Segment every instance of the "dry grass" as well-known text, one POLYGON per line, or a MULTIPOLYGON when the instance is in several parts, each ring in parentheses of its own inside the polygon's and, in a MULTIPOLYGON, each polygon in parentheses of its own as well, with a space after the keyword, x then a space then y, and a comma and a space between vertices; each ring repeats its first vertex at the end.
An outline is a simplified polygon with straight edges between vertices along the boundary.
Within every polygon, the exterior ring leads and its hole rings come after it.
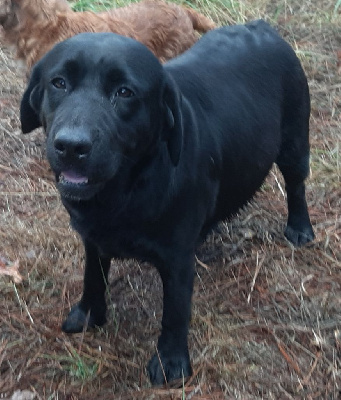
POLYGON ((0 49, 0 194, 1 217, 0 264, 19 262, 19 270, 24 282, 17 284, 9 277, 0 276, 0 398, 10 398, 15 390, 28 390, 38 399, 261 399, 337 399, 341 397, 340 357, 341 341, 341 218, 340 151, 341 71, 340 14, 334 11, 337 2, 333 0, 316 1, 226 0, 198 1, 195 5, 222 23, 235 23, 259 17, 268 18, 293 45, 302 61, 309 78, 312 97, 311 140, 311 176, 307 183, 308 204, 316 235, 314 243, 302 249, 294 249, 283 238, 286 209, 282 178, 275 167, 255 201, 234 220, 221 225, 220 232, 210 236, 199 250, 189 342, 194 374, 185 384, 171 388, 151 388, 145 373, 145 366, 154 349, 159 330, 162 292, 159 279, 153 267, 129 260, 123 263, 113 261, 108 298, 110 306, 108 325, 93 332, 68 336, 61 332, 60 326, 71 304, 78 300, 81 292, 83 251, 78 238, 68 225, 68 217, 60 203, 44 154, 44 137, 40 131, 24 137, 19 130, 18 107, 24 84, 21 73, 5 48, 0 49))

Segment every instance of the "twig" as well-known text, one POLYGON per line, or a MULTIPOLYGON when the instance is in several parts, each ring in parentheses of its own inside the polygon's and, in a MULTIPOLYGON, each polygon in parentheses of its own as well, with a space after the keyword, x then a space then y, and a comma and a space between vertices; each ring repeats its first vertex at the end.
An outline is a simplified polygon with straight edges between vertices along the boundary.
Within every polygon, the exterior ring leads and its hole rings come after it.
POLYGON ((42 192, 36 191, 38 192, 33 191, 25 192, 16 192, 12 191, 14 192, 0 192, 0 196, 33 196, 52 197, 59 197, 59 195, 57 191, 55 192, 42 192))
POLYGON ((156 353, 161 367, 164 378, 166 384, 168 383, 167 380, 164 369, 162 364, 161 359, 157 346, 155 346, 156 350, 156 353))
POLYGON ((255 283, 261 267, 263 265, 265 258, 265 256, 263 257, 261 261, 259 261, 259 252, 257 252, 256 263, 256 267, 255 272, 251 285, 250 292, 247 299, 247 303, 249 304, 251 299, 251 295, 254 289, 255 283))
POLYGON ((278 386, 282 393, 286 395, 288 399, 293 400, 294 400, 294 397, 293 397, 282 387, 280 383, 278 383, 278 386))
POLYGON ((195 259, 198 264, 208 271, 210 268, 208 265, 199 260, 197 256, 195 256, 195 259))
POLYGON ((287 363, 298 375, 302 376, 302 373, 296 361, 292 359, 292 357, 285 351, 284 347, 281 343, 279 339, 274 335, 275 340, 280 352, 285 359, 287 363))
POLYGON ((307 385, 309 380, 310 380, 312 373, 315 369, 319 360, 321 359, 321 354, 319 351, 318 354, 317 354, 311 369, 310 370, 306 377, 302 380, 303 385, 307 385))
POLYGON ((285 199, 285 196, 286 198, 285 193, 275 173, 273 172, 270 173, 273 175, 273 176, 282 195, 285 199))

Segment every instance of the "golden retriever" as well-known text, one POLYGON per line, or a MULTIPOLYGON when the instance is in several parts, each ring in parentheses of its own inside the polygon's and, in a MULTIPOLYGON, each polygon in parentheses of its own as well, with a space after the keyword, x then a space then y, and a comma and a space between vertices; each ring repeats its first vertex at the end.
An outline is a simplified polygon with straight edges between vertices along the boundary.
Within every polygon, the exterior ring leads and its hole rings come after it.
POLYGON ((82 32, 113 32, 136 39, 146 45, 160 61, 164 62, 180 54, 192 46, 199 36, 198 32, 204 33, 214 28, 215 24, 208 18, 192 9, 159 0, 145 0, 128 6, 97 13, 88 11, 82 12, 74 12, 66 0, 0 0, 0 25, 2 25, 5 40, 16 47, 18 57, 24 61, 29 71, 38 60, 57 43, 82 32))

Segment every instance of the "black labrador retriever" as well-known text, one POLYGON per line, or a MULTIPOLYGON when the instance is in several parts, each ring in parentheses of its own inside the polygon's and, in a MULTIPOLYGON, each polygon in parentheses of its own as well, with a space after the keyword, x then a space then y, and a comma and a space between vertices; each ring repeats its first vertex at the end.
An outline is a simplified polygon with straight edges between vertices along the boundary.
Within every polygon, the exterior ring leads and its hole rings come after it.
POLYGON ((65 332, 79 332, 88 326, 103 325, 106 321, 105 291, 111 257, 131 257, 153 263, 161 275, 164 293, 162 331, 158 340, 157 351, 149 363, 148 370, 152 384, 158 384, 192 374, 187 340, 196 246, 217 222, 233 215, 249 201, 262 184, 273 163, 277 163, 285 179, 288 205, 288 219, 285 235, 294 245, 302 245, 312 240, 314 236, 307 209, 304 181, 309 171, 309 128, 310 100, 306 77, 292 48, 263 20, 241 26, 223 27, 207 34, 185 54, 162 65, 145 46, 132 39, 109 33, 78 35, 55 46, 35 67, 21 104, 22 129, 25 134, 42 125, 47 133, 47 153, 63 203, 70 215, 72 225, 80 234, 84 242, 86 257, 83 294, 80 302, 72 308, 62 327, 65 332))

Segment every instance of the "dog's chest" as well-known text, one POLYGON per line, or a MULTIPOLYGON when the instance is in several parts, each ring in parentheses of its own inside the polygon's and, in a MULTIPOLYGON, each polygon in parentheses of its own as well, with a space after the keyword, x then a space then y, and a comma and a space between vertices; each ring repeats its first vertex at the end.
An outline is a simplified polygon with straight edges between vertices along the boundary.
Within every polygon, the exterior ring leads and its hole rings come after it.
POLYGON ((84 240, 88 240, 95 244, 100 254, 111 257, 120 258, 134 258, 152 261, 159 245, 158 243, 167 235, 163 233, 163 229, 158 222, 150 219, 146 220, 145 215, 137 210, 128 209, 126 210, 118 210, 103 206, 103 207, 96 206, 85 209, 77 208, 70 210, 68 208, 71 218, 71 223, 74 229, 78 231, 84 240))

